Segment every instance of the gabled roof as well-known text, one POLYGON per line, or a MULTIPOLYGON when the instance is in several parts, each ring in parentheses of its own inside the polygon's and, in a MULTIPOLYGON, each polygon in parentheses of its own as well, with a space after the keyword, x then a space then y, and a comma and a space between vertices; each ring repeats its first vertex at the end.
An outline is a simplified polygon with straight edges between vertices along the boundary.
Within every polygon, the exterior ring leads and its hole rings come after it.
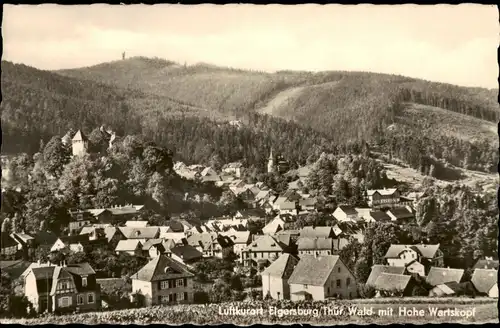
POLYGON ((400 291, 404 291, 407 287, 411 279, 411 275, 407 275, 388 273, 384 272, 379 275, 375 282, 374 286, 376 290, 389 291, 396 290, 400 291))
POLYGON ((447 282, 447 283, 436 285, 435 288, 439 288, 444 294, 450 296, 455 294, 459 291, 463 290, 462 285, 456 282, 447 282))
POLYGON ((81 235, 77 235, 63 236, 59 238, 65 245, 78 244, 78 243, 85 244, 89 242, 89 239, 90 235, 88 234, 79 234, 81 235))
POLYGON ((387 196, 394 194, 397 190, 397 188, 391 188, 387 189, 381 189, 371 190, 367 190, 367 194, 368 196, 372 196, 375 192, 378 192, 380 195, 387 196))
POLYGON ((401 244, 391 244, 384 258, 398 258, 400 253, 406 249, 409 248, 418 252, 425 258, 431 259, 435 256, 437 251, 439 250, 440 244, 433 244, 435 245, 427 244, 407 245, 401 244))
POLYGON ((92 234, 93 233, 98 229, 103 229, 104 235, 108 242, 114 237, 117 232, 123 236, 122 232, 117 228, 112 226, 102 228, 94 227, 96 226, 92 226, 90 227, 83 227, 81 231, 80 230, 80 235, 92 234))
POLYGON ((273 237, 285 246, 290 246, 292 242, 292 239, 290 234, 278 234, 273 237))
POLYGON ((497 283, 498 279, 498 271, 491 269, 475 269, 471 279, 472 283, 478 292, 483 293, 488 293, 491 288, 497 283))
POLYGON ((499 261, 497 260, 478 260, 474 266, 473 268, 476 269, 493 269, 498 270, 499 266, 499 261))
POLYGON ((92 215, 96 217, 106 212, 110 212, 106 209, 89 209, 88 212, 92 214, 92 215))
POLYGON ((339 260, 339 255, 331 255, 316 257, 308 255, 305 255, 300 257, 300 259, 289 279, 289 284, 303 284, 317 286, 323 286, 326 282, 333 270, 336 264, 339 260))
POLYGON ((19 278, 24 271, 31 265, 31 262, 26 261, 22 260, 17 260, 13 261, 0 261, 0 271, 8 273, 11 278, 11 279, 15 279, 19 278))
POLYGON ((36 280, 37 290, 39 294, 44 293, 49 293, 52 285, 54 270, 55 270, 55 266, 52 266, 48 267, 43 267, 33 268, 32 271, 34 275, 36 280))
POLYGON ((357 215, 358 213, 355 209, 354 207, 345 205, 341 205, 337 207, 345 213, 345 214, 350 215, 357 215))
POLYGON ((164 255, 160 255, 152 260, 148 263, 136 273, 130 277, 132 279, 136 279, 149 282, 156 281, 179 278, 189 278, 195 276, 191 273, 190 273, 187 267, 181 263, 175 260, 164 255))
POLYGON ((281 203, 279 207, 281 211, 282 210, 294 210, 296 209, 296 205, 295 202, 290 202, 286 201, 282 203, 281 203))
POLYGON ((262 190, 255 196, 256 200, 260 200, 265 198, 266 197, 270 194, 270 190, 262 190))
POLYGON ((120 240, 117 245, 115 249, 115 251, 134 251, 138 248, 142 249, 142 244, 140 240, 136 239, 127 239, 125 240, 120 240))
POLYGON ((426 278, 426 282, 432 286, 434 286, 450 282, 460 283, 464 273, 464 269, 455 269, 435 267, 431 267, 431 268, 426 278))
POLYGON ((190 245, 178 245, 171 248, 170 247, 170 252, 176 255, 185 261, 188 261, 196 259, 203 257, 203 254, 197 250, 197 249, 190 245))
POLYGON ((245 251, 258 252, 260 251, 279 252, 283 251, 286 247, 287 246, 283 244, 279 241, 273 237, 269 235, 263 235, 261 236, 260 236, 256 239, 243 250, 245 251))
POLYGON ((265 234, 274 234, 278 232, 279 231, 284 229, 285 221, 278 216, 279 217, 276 217, 265 226, 262 228, 262 232, 265 234))
POLYGON ((398 207, 400 208, 393 208, 388 210, 387 213, 389 213, 396 217, 398 220, 401 219, 406 219, 413 218, 414 216, 414 214, 410 212, 407 208, 403 207, 398 207))
POLYGON ((403 275, 405 272, 405 267, 396 266, 380 265, 373 265, 371 269, 371 272, 366 282, 366 285, 375 285, 375 283, 379 276, 383 273, 390 273, 403 275))
POLYGON ((87 141, 88 139, 82 132, 81 130, 78 130, 75 134, 72 139, 72 141, 87 141))
POLYGON ((308 250, 333 250, 333 239, 331 238, 316 238, 304 237, 300 237, 297 241, 297 246, 299 251, 308 250))
POLYGON ((389 215, 382 211, 370 211, 369 215, 372 218, 377 222, 390 221, 391 219, 389 215))
POLYGON ((18 241, 25 244, 29 241, 34 240, 34 237, 31 236, 25 233, 13 233, 11 236, 18 241))
POLYGON ((332 228, 333 227, 319 226, 314 227, 312 226, 306 226, 301 229, 300 233, 300 237, 319 237, 328 238, 333 236, 334 234, 332 228))
POLYGON ((127 239, 149 239, 156 238, 159 234, 159 228, 157 227, 143 227, 139 228, 131 227, 119 227, 120 230, 127 239))
POLYGON ((288 279, 292 274, 295 267, 300 260, 294 256, 290 254, 283 254, 277 259, 268 267, 260 274, 263 275, 267 275, 283 279, 288 279))
POLYGON ((306 198, 308 199, 303 199, 299 200, 299 205, 302 206, 313 206, 317 204, 317 199, 315 198, 306 198))
POLYGON ((251 240, 251 235, 250 231, 232 231, 230 232, 222 232, 221 235, 223 235, 227 236, 231 238, 234 244, 248 244, 251 240))
POLYGON ((71 273, 75 275, 82 276, 86 276, 91 275, 96 273, 90 265, 91 264, 84 262, 86 263, 83 263, 67 265, 64 269, 71 273))

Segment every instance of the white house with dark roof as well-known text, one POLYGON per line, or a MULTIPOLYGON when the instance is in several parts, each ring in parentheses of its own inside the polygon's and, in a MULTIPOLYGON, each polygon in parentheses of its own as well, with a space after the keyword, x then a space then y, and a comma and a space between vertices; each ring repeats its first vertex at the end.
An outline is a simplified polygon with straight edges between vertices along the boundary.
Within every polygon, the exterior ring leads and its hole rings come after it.
POLYGON ((250 244, 252 240, 251 233, 250 231, 240 231, 230 230, 228 231, 219 233, 222 235, 228 237, 232 240, 233 244, 233 251, 240 259, 241 257, 241 252, 250 244))
POLYGON ((136 273, 130 277, 132 280, 132 293, 139 293, 144 297, 145 305, 149 306, 162 304, 193 303, 193 298, 194 276, 185 265, 165 255, 160 255, 152 260, 148 263, 136 273))
POLYGON ((124 253, 128 253, 130 255, 135 256, 139 256, 143 254, 143 245, 146 241, 145 240, 135 239, 128 239, 126 240, 120 240, 117 245, 115 249, 116 254, 124 253))
POLYGON ((299 260, 298 258, 290 254, 283 254, 262 272, 260 274, 262 278, 262 285, 263 299, 269 294, 271 298, 278 300, 290 299, 290 290, 288 280, 299 260))
POLYGON ((224 173, 233 174, 237 177, 239 178, 242 175, 244 168, 242 164, 243 163, 237 162, 232 162, 234 163, 230 163, 223 166, 222 170, 224 173))
POLYGON ((290 286, 291 301, 297 301, 306 299, 317 300, 324 300, 328 298, 339 298, 348 299, 357 297, 357 286, 355 277, 343 262, 338 255, 317 256, 303 255, 300 259, 288 281, 290 286))
POLYGON ((346 246, 350 242, 344 238, 318 238, 302 237, 297 240, 297 248, 299 256, 302 255, 314 255, 318 256, 327 255, 332 255, 339 251, 346 246))
POLYGON ((282 230, 284 230, 285 224, 285 220, 284 220, 278 215, 272 220, 262 228, 262 232, 265 234, 273 235, 282 230))
POLYGON ((342 205, 337 207, 333 213, 333 215, 335 219, 341 222, 357 222, 359 218, 358 213, 354 207, 342 205))
POLYGON ((391 188, 387 189, 383 189, 367 190, 368 202, 368 206, 374 208, 382 208, 398 206, 401 200, 400 198, 401 194, 397 188, 391 188))
POLYGON ((405 207, 398 207, 392 208, 386 211, 386 213, 390 218, 391 220, 396 222, 401 223, 409 222, 415 219, 415 216, 413 212, 409 206, 405 207))
POLYGON ((414 286, 412 276, 408 275, 391 273, 387 272, 384 272, 379 275, 374 284, 375 292, 376 290, 376 297, 410 296, 412 292, 414 286))
POLYGON ((493 269, 475 269, 471 279, 471 281, 474 287, 480 295, 486 295, 493 298, 498 298, 499 289, 498 288, 498 271, 493 269))
POLYGON ((410 265, 416 262, 420 263, 419 269, 417 271, 421 276, 425 276, 425 273, 432 267, 443 267, 444 265, 443 253, 440 249, 440 245, 438 244, 430 245, 432 244, 418 244, 414 245, 392 244, 386 253, 385 258, 389 266, 402 266, 407 267, 409 271, 412 271, 410 265), (425 272, 422 272, 421 267, 425 266, 425 272))
POLYGON ((259 236, 246 247, 242 250, 241 255, 241 260, 245 266, 253 266, 264 265, 272 262, 280 256, 287 249, 287 245, 284 244, 280 241, 272 236, 268 235, 259 236))
POLYGON ((329 226, 304 226, 300 231, 300 237, 321 238, 333 238, 337 235, 334 232, 333 227, 329 226))

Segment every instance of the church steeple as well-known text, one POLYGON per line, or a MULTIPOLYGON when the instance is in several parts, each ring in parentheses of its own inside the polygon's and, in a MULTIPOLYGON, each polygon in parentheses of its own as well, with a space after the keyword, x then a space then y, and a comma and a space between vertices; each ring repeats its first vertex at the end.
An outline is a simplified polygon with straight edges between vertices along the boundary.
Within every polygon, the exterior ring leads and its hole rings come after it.
POLYGON ((274 172, 274 163, 273 150, 271 147, 271 149, 268 161, 268 173, 270 173, 274 172))

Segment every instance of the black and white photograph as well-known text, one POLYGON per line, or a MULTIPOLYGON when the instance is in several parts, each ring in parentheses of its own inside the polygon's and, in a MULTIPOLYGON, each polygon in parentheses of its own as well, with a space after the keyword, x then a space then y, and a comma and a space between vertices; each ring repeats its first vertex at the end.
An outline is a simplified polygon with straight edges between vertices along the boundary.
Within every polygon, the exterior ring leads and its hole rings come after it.
POLYGON ((83 5, 3 5, 1 77, 1 183, 0 324, 125 324, 208 325, 299 324, 322 325, 373 324, 498 323, 499 155, 499 12, 497 6, 468 3, 456 5, 227 4, 83 5))

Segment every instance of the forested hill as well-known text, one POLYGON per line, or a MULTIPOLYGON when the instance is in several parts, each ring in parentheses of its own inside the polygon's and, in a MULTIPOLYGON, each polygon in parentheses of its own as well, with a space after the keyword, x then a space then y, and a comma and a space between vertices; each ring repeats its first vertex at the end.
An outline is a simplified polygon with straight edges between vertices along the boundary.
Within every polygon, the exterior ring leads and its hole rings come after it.
POLYGON ((193 163, 224 163, 243 159, 248 166, 263 169, 271 146, 297 166, 316 160, 321 152, 361 151, 367 141, 379 151, 400 159, 424 173, 431 174, 438 161, 476 170, 495 172, 498 155, 496 125, 500 112, 496 99, 497 91, 475 88, 466 88, 383 74, 347 72, 328 72, 316 73, 283 71, 273 74, 216 67, 204 64, 185 66, 164 60, 138 57, 85 68, 52 72, 2 61, 2 121, 3 139, 2 152, 37 152, 41 139, 47 142, 53 135, 61 135, 70 128, 89 131, 103 124, 112 127, 120 135, 140 134, 174 150, 175 159, 193 163), (222 122, 238 118, 245 125, 239 129, 222 122))

